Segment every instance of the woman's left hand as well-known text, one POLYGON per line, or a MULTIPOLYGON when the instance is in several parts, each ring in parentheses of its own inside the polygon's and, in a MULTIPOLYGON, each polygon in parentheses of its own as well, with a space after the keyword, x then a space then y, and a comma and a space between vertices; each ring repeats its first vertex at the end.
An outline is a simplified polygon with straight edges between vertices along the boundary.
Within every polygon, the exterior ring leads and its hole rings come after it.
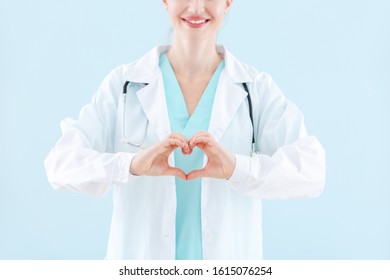
POLYGON ((202 169, 194 170, 187 174, 187 180, 191 180, 197 178, 206 177, 224 179, 229 179, 233 173, 235 167, 236 159, 234 155, 229 152, 216 142, 209 132, 205 131, 200 131, 193 135, 189 141, 189 147, 191 150, 196 146, 202 150, 207 157, 207 161, 206 166, 202 169))

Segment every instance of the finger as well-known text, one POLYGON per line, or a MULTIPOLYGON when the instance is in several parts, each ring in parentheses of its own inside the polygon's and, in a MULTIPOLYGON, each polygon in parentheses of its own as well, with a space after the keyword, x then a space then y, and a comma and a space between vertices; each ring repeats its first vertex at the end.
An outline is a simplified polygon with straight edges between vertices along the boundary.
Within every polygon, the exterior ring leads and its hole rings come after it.
POLYGON ((168 167, 164 175, 171 176, 169 175, 174 176, 180 178, 184 180, 186 180, 186 173, 184 173, 184 171, 178 168, 172 167, 168 167))
POLYGON ((207 131, 198 131, 198 132, 194 134, 194 135, 190 137, 189 142, 195 138, 195 137, 202 136, 206 136, 211 134, 207 131))
POLYGON ((179 139, 184 142, 187 142, 188 141, 186 137, 179 132, 174 132, 170 134, 167 138, 179 139))
POLYGON ((178 132, 173 132, 175 133, 171 133, 168 137, 168 139, 170 138, 174 139, 178 139, 184 143, 185 145, 185 147, 182 147, 182 151, 184 154, 188 154, 190 152, 190 148, 189 147, 187 138, 185 136, 178 132))
POLYGON ((188 147, 187 143, 182 141, 179 139, 168 138, 163 141, 163 147, 167 148, 174 149, 178 147, 184 148, 188 147))
POLYGON ((182 153, 185 155, 190 155, 192 152, 192 148, 191 150, 187 144, 187 147, 183 148, 182 149, 182 153))
POLYGON ((213 136, 207 131, 200 131, 198 132, 190 138, 189 142, 191 142, 200 137, 208 137, 214 140, 213 136))
POLYGON ((207 172, 204 168, 202 169, 194 170, 187 174, 187 180, 192 180, 198 178, 209 177, 207 172))
POLYGON ((195 137, 192 141, 191 139, 190 146, 191 150, 192 149, 196 146, 197 146, 202 143, 205 144, 209 145, 207 146, 212 146, 213 144, 213 139, 209 136, 197 136, 199 137, 195 137))

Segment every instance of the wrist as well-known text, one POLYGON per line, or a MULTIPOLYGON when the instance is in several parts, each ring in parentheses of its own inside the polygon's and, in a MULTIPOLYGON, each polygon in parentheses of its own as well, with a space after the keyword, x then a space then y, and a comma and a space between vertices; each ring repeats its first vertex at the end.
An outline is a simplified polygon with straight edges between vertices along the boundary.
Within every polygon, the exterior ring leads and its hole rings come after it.
POLYGON ((136 154, 132 159, 130 163, 129 169, 129 173, 135 176, 139 176, 138 171, 137 173, 135 166, 136 168, 136 164, 137 156, 136 154))
POLYGON ((230 154, 229 157, 229 161, 228 159, 229 164, 228 173, 226 179, 227 180, 229 180, 233 174, 235 169, 236 163, 236 158, 234 154, 230 154))

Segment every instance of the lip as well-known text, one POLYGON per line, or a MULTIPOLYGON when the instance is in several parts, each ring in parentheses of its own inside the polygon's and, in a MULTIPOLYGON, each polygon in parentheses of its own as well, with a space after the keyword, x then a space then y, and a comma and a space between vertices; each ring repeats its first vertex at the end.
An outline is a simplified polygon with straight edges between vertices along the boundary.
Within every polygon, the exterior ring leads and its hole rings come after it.
POLYGON ((202 17, 183 17, 182 20, 186 25, 192 28, 201 28, 205 26, 209 21, 209 19, 202 17))

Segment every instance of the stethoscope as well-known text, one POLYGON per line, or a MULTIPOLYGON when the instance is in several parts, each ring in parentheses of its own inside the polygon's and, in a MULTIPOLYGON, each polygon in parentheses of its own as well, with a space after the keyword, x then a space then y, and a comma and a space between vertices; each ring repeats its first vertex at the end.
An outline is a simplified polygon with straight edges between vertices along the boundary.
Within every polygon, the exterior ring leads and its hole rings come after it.
MULTIPOLYGON (((126 101, 127 89, 130 84, 130 86, 137 85, 141 85, 139 84, 133 83, 129 81, 125 81, 123 88, 122 99, 123 112, 122 129, 122 137, 121 142, 125 144, 127 144, 131 146, 143 149, 145 148, 144 143, 146 136, 148 125, 148 121, 147 123, 144 134, 143 139, 138 143, 134 143, 129 140, 126 136, 125 132, 126 122, 125 114, 126 106, 126 101)), ((242 84, 244 88, 247 93, 247 97, 248 103, 249 114, 252 126, 252 152, 255 151, 255 145, 254 128, 253 119, 252 104, 250 95, 249 90, 246 83, 242 83, 242 84)), ((141 84, 145 86, 149 84, 141 84)))
MULTIPOLYGON (((129 81, 126 81, 123 87, 122 100, 123 109, 122 124, 122 137, 121 141, 123 144, 127 144, 131 146, 143 149, 146 147, 143 145, 145 140, 149 122, 147 122, 143 138, 139 143, 133 143, 127 138, 125 133, 126 121, 125 114, 126 116, 126 98, 128 85, 132 86, 136 84, 129 81)), ((141 85, 145 86, 148 85, 147 83, 145 84, 145 83, 141 85)))

